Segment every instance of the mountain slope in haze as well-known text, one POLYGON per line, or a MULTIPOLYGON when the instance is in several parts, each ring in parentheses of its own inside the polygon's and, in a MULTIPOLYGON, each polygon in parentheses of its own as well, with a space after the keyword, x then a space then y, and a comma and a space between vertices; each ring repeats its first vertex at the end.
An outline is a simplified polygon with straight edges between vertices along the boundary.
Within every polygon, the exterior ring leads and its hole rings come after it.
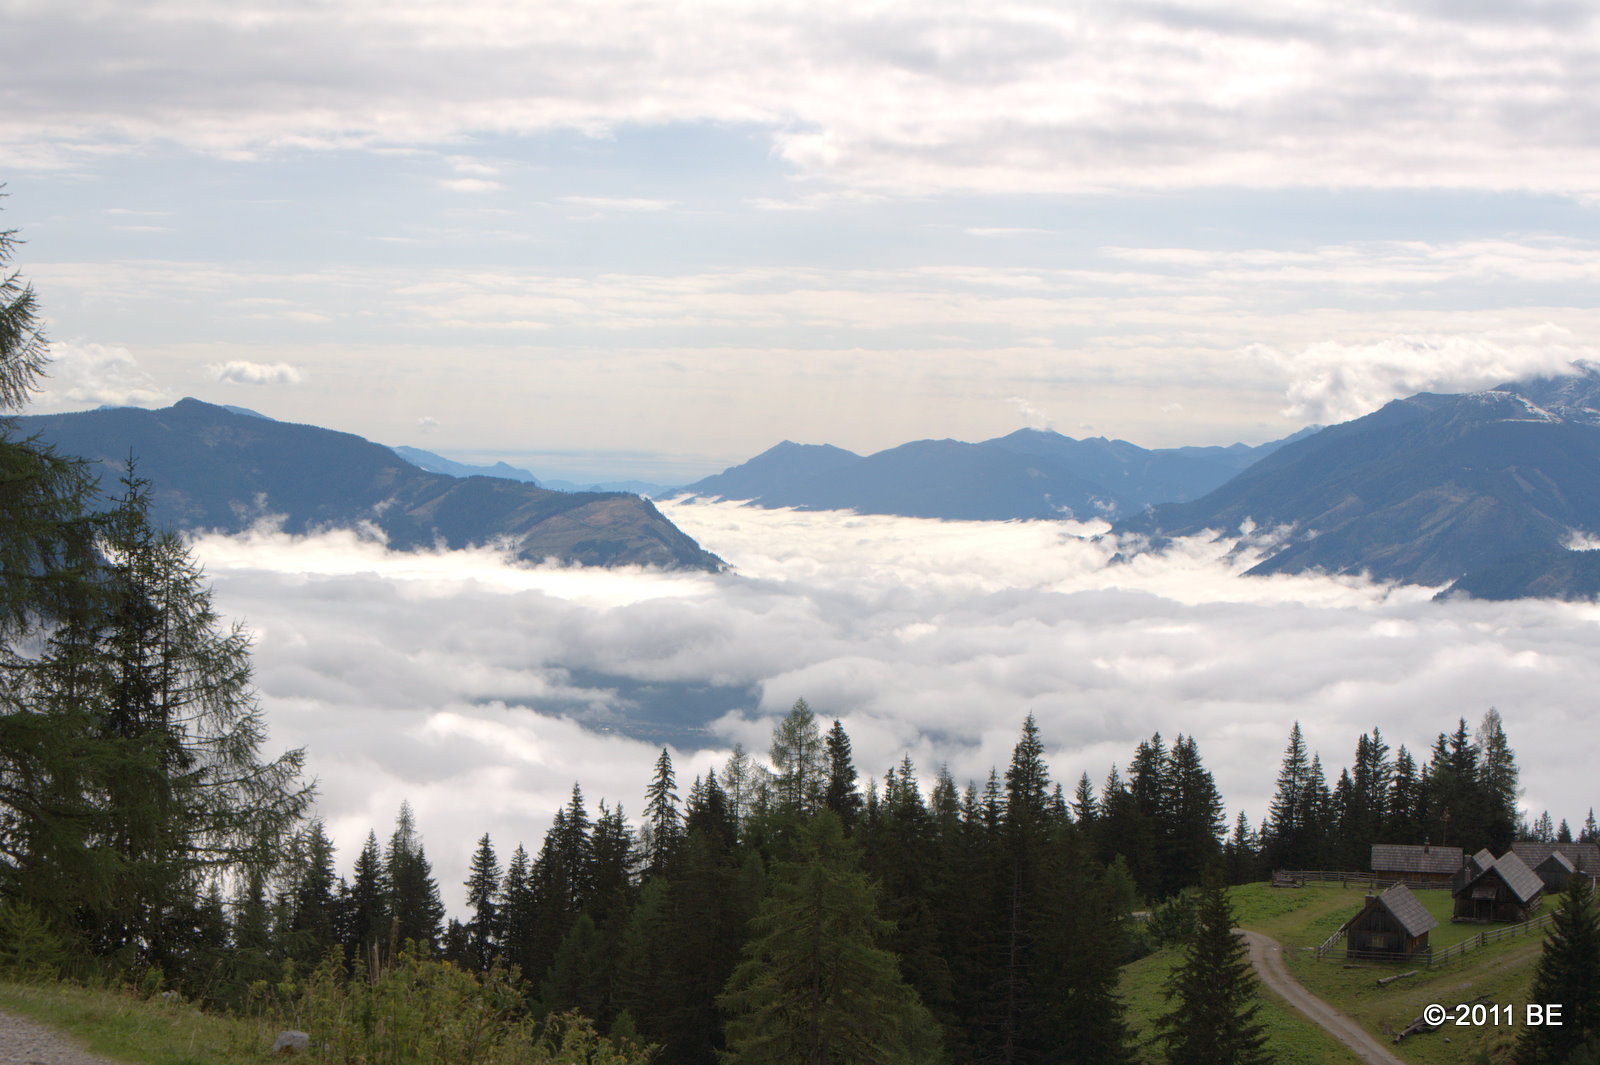
POLYGON ((476 476, 496 477, 540 486, 540 482, 530 471, 499 461, 491 466, 472 465, 457 462, 424 450, 403 445, 390 448, 400 457, 410 464, 428 472, 443 474, 458 478, 476 476))
POLYGON ((750 500, 760 506, 853 510, 859 513, 970 520, 1109 517, 1136 512, 1152 503, 1201 496, 1281 445, 1281 441, 1252 448, 1244 445, 1148 450, 1121 440, 1075 440, 1050 431, 1026 429, 990 441, 920 440, 863 457, 837 447, 782 443, 745 463, 680 489, 678 494, 697 497, 750 500))
MULTIPOLYGON (((1591 368, 1573 376, 1508 383, 1487 391, 1459 395, 1421 394, 1392 402, 1374 413, 1287 445, 1201 500, 1163 505, 1120 524, 1115 531, 1171 537, 1210 531, 1271 541, 1271 553, 1251 573, 1306 572, 1359 573, 1411 583, 1446 584, 1461 579, 1463 593, 1484 573, 1522 555, 1519 581, 1540 583, 1529 565, 1551 573, 1546 585, 1564 584, 1558 570, 1572 565, 1564 546, 1576 536, 1600 532, 1600 374, 1591 368)), ((1504 572, 1484 587, 1508 588, 1511 575, 1504 572)))
POLYGON ((561 493, 506 479, 476 476, 461 478, 420 470, 385 447, 350 434, 245 415, 189 398, 162 410, 120 408, 68 414, 24 416, 13 419, 23 434, 38 436, 64 454, 79 455, 97 463, 102 493, 113 496, 130 450, 137 460, 137 474, 151 482, 152 517, 160 524, 186 530, 242 531, 264 517, 281 517, 285 532, 303 533, 327 527, 352 528, 370 522, 398 549, 428 548, 439 542, 453 548, 510 540, 521 558, 606 566, 632 564, 717 571, 722 564, 664 518, 649 501, 625 494, 561 493))

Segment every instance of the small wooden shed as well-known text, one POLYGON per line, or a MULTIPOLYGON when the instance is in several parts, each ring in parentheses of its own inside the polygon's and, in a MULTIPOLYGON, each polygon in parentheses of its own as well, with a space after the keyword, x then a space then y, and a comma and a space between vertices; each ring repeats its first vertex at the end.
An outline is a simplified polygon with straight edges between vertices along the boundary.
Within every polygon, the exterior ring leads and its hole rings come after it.
POLYGON ((1344 925, 1347 957, 1402 961, 1429 950, 1428 933, 1438 922, 1414 894, 1404 885, 1395 885, 1379 895, 1368 896, 1362 910, 1344 925))
POLYGON ((1496 922, 1520 922, 1530 919, 1542 903, 1543 881, 1513 852, 1509 851, 1453 890, 1453 920, 1496 922))
POLYGON ((1553 852, 1533 869, 1542 882, 1546 893, 1558 893, 1565 890, 1569 879, 1576 871, 1573 863, 1568 860, 1562 851, 1557 850, 1553 852))

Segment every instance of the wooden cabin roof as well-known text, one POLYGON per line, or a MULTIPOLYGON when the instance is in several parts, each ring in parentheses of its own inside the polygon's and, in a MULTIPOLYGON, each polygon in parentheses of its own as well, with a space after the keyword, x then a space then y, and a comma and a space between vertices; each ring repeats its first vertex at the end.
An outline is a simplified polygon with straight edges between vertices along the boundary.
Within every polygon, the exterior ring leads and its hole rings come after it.
POLYGON ((1574 866, 1560 850, 1553 852, 1535 868, 1536 872, 1552 866, 1562 870, 1569 875, 1576 871, 1574 866))
POLYGON ((1451 875, 1462 867, 1465 857, 1464 852, 1459 848, 1423 845, 1373 844, 1371 850, 1371 868, 1372 872, 1399 873, 1408 872, 1451 875))
POLYGON ((1437 926, 1437 920, 1405 885, 1394 885, 1376 898, 1376 903, 1386 908, 1404 930, 1407 936, 1417 937, 1437 926))
POLYGON ((1593 843, 1563 843, 1528 841, 1520 841, 1512 844, 1512 849, 1530 868, 1537 868, 1553 853, 1559 851, 1564 855, 1575 870, 1579 869, 1592 873, 1600 873, 1600 845, 1593 843))
POLYGON ((1467 894, 1474 898, 1489 898, 1496 894, 1488 878, 1498 877, 1521 903, 1527 903, 1543 891, 1544 885, 1542 879, 1530 869, 1514 851, 1508 851, 1452 892, 1457 896, 1467 894))

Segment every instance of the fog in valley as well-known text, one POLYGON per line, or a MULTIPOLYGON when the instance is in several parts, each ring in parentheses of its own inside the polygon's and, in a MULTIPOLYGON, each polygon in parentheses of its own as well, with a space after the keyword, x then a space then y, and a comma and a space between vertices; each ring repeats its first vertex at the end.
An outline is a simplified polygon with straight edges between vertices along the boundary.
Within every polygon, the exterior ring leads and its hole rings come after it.
POLYGON ((402 799, 412 803, 447 906, 458 911, 472 846, 487 831, 504 856, 520 841, 533 850, 577 781, 593 814, 602 797, 636 819, 659 747, 670 746, 684 795, 696 775, 721 766, 735 742, 764 756, 774 719, 803 697, 824 721, 843 720, 864 782, 910 754, 925 787, 943 763, 961 784, 1005 767, 1025 715, 1037 716, 1053 776, 1070 791, 1082 771, 1098 784, 1151 733, 1194 735, 1233 815, 1242 807, 1256 826, 1266 812, 1290 725, 1298 719, 1333 784, 1360 734, 1375 727, 1424 761, 1436 734, 1498 707, 1520 761, 1526 811, 1580 823, 1595 799, 1587 758, 1570 737, 1594 733, 1600 664, 1592 652, 1600 606, 1542 601, 1433 603, 1434 589, 1319 577, 1244 578, 1253 556, 1196 538, 1160 554, 1126 552, 1098 526, 1066 522, 974 523, 784 511, 700 503, 661 506, 672 520, 731 565, 724 575, 517 566, 495 550, 402 554, 346 531, 294 539, 264 528, 244 537, 203 536, 194 544, 225 614, 243 621, 255 637, 256 683, 272 729, 270 748, 303 745, 345 873, 369 830, 386 838, 402 799))

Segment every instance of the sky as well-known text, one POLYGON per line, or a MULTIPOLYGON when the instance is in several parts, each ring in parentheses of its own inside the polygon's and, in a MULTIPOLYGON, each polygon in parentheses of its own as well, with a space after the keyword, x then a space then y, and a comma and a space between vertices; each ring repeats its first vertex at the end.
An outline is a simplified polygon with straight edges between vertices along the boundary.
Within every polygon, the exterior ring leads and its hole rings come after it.
POLYGON ((626 477, 680 484, 743 460, 785 438, 869 452, 919 438, 987 439, 1025 425, 1156 446, 1264 441, 1359 414, 1412 390, 1476 388, 1596 356, 1600 267, 1600 13, 1567 0, 1248 3, 1190 0, 1110 3, 762 3, 512 3, 501 0, 0 0, 0 177, 8 194, 0 220, 28 241, 17 261, 38 289, 55 346, 54 380, 33 411, 166 404, 187 394, 473 461, 505 459, 545 476, 626 477))
POLYGON ((488 550, 401 554, 342 531, 298 539, 264 528, 246 537, 203 536, 195 545, 223 613, 247 625, 272 752, 301 745, 346 874, 369 830, 386 840, 402 801, 410 801, 447 905, 459 914, 474 843, 488 832, 503 861, 519 842, 536 852, 551 818, 579 784, 591 815, 602 797, 636 826, 661 748, 670 749, 680 790, 725 763, 735 743, 765 757, 775 721, 803 697, 826 728, 836 716, 847 729, 863 785, 910 756, 925 792, 943 764, 961 785, 1006 769, 1027 714, 1036 716, 1052 776, 1069 795, 1084 772, 1099 790, 1114 763, 1125 773, 1136 745, 1159 731, 1169 747, 1179 733, 1194 737, 1233 818, 1242 810, 1256 827, 1266 814, 1292 723, 1299 721, 1331 784, 1372 728, 1425 763, 1436 737, 1497 708, 1521 767, 1522 803, 1530 820, 1545 810, 1577 827, 1599 802, 1589 746, 1572 739, 1596 734, 1600 659, 1594 652, 1600 605, 1541 601, 1433 603, 1434 589, 1312 576, 1240 577, 1253 558, 1200 538, 1122 562, 1104 527, 1063 522, 949 522, 828 512, 771 511, 725 503, 663 503, 666 514, 734 567, 724 574, 526 567, 488 550))

